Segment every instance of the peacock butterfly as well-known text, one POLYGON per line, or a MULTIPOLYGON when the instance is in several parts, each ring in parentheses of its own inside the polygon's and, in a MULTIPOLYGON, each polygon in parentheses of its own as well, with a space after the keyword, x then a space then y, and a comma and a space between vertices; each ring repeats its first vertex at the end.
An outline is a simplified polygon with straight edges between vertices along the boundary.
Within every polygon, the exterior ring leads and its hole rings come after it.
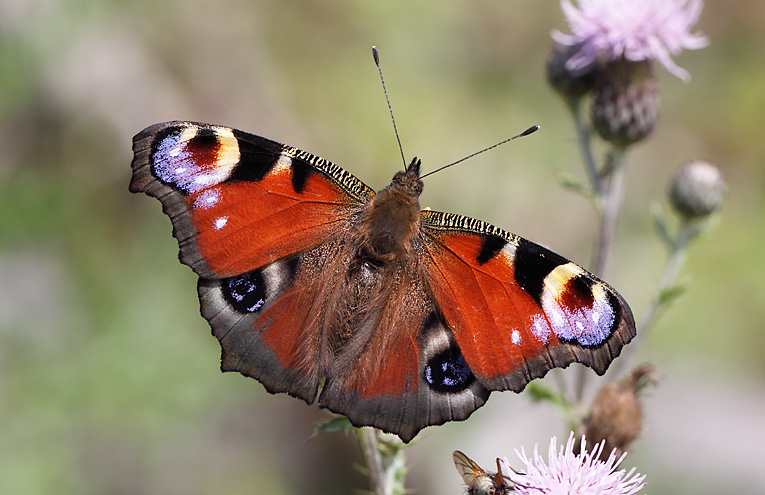
POLYGON ((134 137, 131 189, 160 199, 180 248, 180 260, 199 274, 198 291, 202 313, 222 347, 222 371, 236 371, 259 380, 270 393, 284 392, 347 416, 353 424, 373 426, 398 435, 408 443, 423 427, 466 418, 487 400, 492 390, 522 391, 528 382, 555 368, 579 362, 601 374, 636 333, 631 309, 615 290, 576 264, 543 247, 480 220, 420 208, 420 161, 416 158, 378 194, 347 171, 320 157, 258 136, 215 125, 178 121, 152 125, 134 137))

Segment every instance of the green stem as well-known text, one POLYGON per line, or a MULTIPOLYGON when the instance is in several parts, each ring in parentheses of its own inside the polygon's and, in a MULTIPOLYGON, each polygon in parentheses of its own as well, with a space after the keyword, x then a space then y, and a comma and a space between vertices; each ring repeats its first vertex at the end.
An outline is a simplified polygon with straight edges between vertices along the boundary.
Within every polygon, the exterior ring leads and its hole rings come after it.
POLYGON ((674 285, 680 270, 685 262, 687 255, 687 249, 689 244, 697 235, 699 231, 698 225, 684 220, 679 226, 677 236, 673 244, 672 252, 667 264, 659 286, 660 292, 662 292, 674 285))
POLYGON ((592 151, 590 138, 591 134, 584 122, 581 113, 581 99, 578 98, 567 102, 568 109, 571 113, 580 151, 590 182, 593 193, 598 197, 602 194, 602 182, 592 151))
POLYGON ((622 358, 615 363, 614 371, 611 376, 618 377, 633 363, 638 350, 663 310, 667 307, 668 300, 662 296, 675 285, 680 271, 685 262, 689 244, 698 234, 700 230, 699 224, 683 220, 678 229, 676 237, 670 246, 671 251, 659 284, 657 293, 637 327, 637 335, 631 344, 625 348, 622 358))
POLYGON ((600 229, 592 271, 597 276, 604 277, 606 273, 611 254, 611 249, 615 235, 616 225, 624 193, 625 159, 625 148, 615 147, 609 154, 607 167, 608 175, 606 185, 599 198, 600 210, 600 229))
POLYGON ((387 483, 388 479, 385 472, 381 455, 378 446, 377 430, 370 427, 356 428, 357 435, 367 468, 371 487, 375 495, 392 495, 392 486, 387 483))

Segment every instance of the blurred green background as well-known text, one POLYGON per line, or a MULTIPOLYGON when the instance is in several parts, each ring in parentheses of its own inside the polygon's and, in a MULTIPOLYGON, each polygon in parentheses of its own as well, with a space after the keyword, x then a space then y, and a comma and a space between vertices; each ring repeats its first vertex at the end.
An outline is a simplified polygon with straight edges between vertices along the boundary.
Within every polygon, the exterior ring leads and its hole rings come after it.
MULTIPOLYGON (((270 396, 256 381, 218 371, 219 347, 198 311, 194 274, 177 262, 177 245, 157 200, 128 194, 132 135, 154 122, 177 119, 215 122, 267 136, 330 159, 379 190, 401 165, 370 47, 378 45, 405 152, 422 158, 425 172, 539 123, 542 131, 427 179, 422 205, 481 218, 543 244, 587 266, 597 225, 589 203, 558 185, 562 174, 584 176, 571 124, 563 106, 545 83, 543 70, 552 28, 567 29, 557 2, 532 0, 385 1, 229 0, 201 1, 0 0, 0 469, 0 494, 248 494, 349 493, 367 483, 354 466, 362 461, 353 437, 336 434, 308 440, 315 424, 329 414, 284 395, 270 396)), ((708 1, 697 28, 709 35, 711 46, 676 59, 694 76, 688 85, 659 69, 664 116, 655 135, 630 153, 627 193, 609 278, 641 316, 653 294, 666 256, 652 229, 648 206, 663 203, 669 176, 683 162, 701 157, 719 165, 729 183, 729 195, 717 227, 693 247, 683 276, 690 289, 661 320, 640 351, 640 358, 656 364, 664 376, 661 386, 646 398, 647 429, 624 464, 648 475, 646 493, 765 493, 762 462, 765 360, 764 198, 765 4, 760 0, 708 1)), ((519 447, 547 446, 551 435, 566 436, 564 425, 547 406, 531 404, 525 396, 499 392, 467 421, 424 430, 407 453, 412 466, 407 485, 422 494, 464 494, 450 454, 458 448, 485 467, 519 447)))

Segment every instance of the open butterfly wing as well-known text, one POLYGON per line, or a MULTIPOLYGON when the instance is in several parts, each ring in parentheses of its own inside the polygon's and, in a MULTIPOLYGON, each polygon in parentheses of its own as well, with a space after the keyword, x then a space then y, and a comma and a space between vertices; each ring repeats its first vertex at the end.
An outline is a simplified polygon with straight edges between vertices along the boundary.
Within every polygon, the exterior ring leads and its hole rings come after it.
POLYGON ((142 191, 159 199, 166 214, 172 219, 175 235, 180 245, 180 260, 204 278, 224 278, 242 274, 323 243, 336 234, 350 214, 373 195, 373 191, 352 175, 328 161, 294 148, 236 130, 218 126, 188 122, 169 122, 148 127, 134 138, 133 177, 129 188, 133 192, 142 191))
POLYGON ((348 219, 375 193, 355 177, 330 162, 300 150, 230 128, 190 122, 169 122, 148 127, 134 138, 133 174, 130 191, 142 191, 159 199, 173 224, 173 233, 179 244, 181 261, 191 267, 200 277, 198 287, 202 314, 209 322, 223 349, 222 370, 237 370, 258 379, 272 392, 287 391, 310 402, 314 400, 319 379, 322 351, 320 336, 306 334, 312 319, 327 310, 317 298, 318 286, 313 282, 337 249, 337 241, 348 228, 348 219))
POLYGON ((481 221, 454 214, 424 211, 421 217, 427 254, 425 258, 428 288, 469 369, 486 389, 521 391, 530 380, 543 376, 551 369, 579 362, 603 374, 611 362, 635 335, 634 321, 630 308, 615 290, 584 269, 547 249, 481 221))

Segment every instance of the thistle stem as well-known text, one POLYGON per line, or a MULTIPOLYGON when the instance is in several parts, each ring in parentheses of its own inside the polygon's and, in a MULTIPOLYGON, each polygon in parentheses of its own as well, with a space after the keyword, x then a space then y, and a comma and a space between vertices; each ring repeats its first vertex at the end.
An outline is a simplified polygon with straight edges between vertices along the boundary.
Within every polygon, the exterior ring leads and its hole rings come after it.
POLYGON ((641 345, 660 314, 666 307, 669 301, 664 294, 674 286, 680 271, 685 262, 689 244, 699 233, 699 224, 683 220, 679 227, 675 239, 669 244, 671 251, 661 278, 656 295, 637 326, 637 334, 631 345, 625 348, 622 358, 615 363, 613 377, 619 377, 632 364, 641 345))
POLYGON ((357 435, 366 464, 371 487, 375 495, 392 495, 392 486, 388 485, 382 458, 378 446, 377 430, 369 427, 356 428, 357 435))
POLYGON ((659 286, 660 293, 667 290, 675 283, 680 270, 684 264, 687 257, 687 249, 689 244, 699 233, 698 225, 692 222, 684 221, 679 225, 677 236, 672 246, 672 252, 667 264, 659 286))
POLYGON ((594 194, 598 197, 602 194, 602 183, 593 155, 591 145, 591 135, 582 118, 581 111, 581 99, 577 98, 566 102, 571 113, 580 151, 590 182, 594 194))
POLYGON ((406 469, 405 451, 406 445, 399 438, 384 434, 379 430, 369 427, 356 428, 357 435, 365 460, 372 490, 375 495, 403 495, 406 491, 404 484, 406 469))
POLYGON ((604 277, 608 268, 617 221, 624 193, 625 157, 625 148, 615 147, 609 154, 606 170, 608 177, 601 177, 601 187, 605 181, 607 183, 598 198, 600 211, 600 230, 592 269, 593 273, 600 277, 604 277))

